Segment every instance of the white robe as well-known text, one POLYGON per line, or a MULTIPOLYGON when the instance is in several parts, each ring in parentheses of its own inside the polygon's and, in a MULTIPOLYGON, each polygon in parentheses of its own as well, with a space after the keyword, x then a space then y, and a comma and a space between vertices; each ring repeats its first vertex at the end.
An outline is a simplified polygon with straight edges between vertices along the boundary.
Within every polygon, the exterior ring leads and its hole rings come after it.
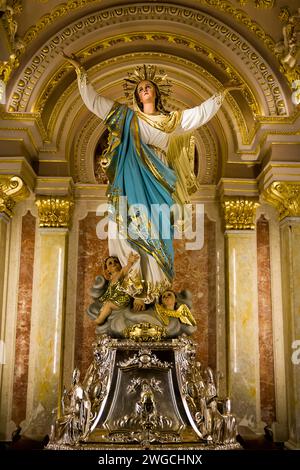
MULTIPOLYGON (((165 156, 171 136, 189 132, 205 124, 214 116, 221 106, 224 97, 224 93, 218 93, 207 100, 200 105, 183 111, 181 121, 173 133, 167 133, 152 126, 138 116, 138 120, 140 132, 140 138, 145 144, 153 146, 153 150, 160 159, 167 165, 165 156)), ((137 275, 146 281, 153 289, 152 294, 150 290, 144 299, 146 303, 152 302, 157 295, 155 287, 160 286, 167 288, 170 282, 155 259, 151 256, 142 251, 134 250, 127 240, 115 238, 110 236, 117 231, 115 222, 109 221, 108 228, 108 239, 109 255, 118 257, 122 266, 126 266, 129 254, 133 251, 137 251, 140 256, 140 260, 135 263, 130 272, 133 278, 137 275)), ((100 95, 99 95, 88 81, 86 74, 78 78, 78 84, 80 93, 83 100, 88 109, 104 121, 115 102, 100 95)), ((127 292, 133 296, 135 292, 127 292)))

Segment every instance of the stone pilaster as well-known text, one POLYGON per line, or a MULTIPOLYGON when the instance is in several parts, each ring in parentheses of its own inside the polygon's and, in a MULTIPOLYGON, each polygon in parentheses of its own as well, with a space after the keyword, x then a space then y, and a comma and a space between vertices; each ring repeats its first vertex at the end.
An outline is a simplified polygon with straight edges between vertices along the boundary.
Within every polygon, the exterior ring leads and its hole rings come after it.
POLYGON ((6 377, 10 376, 8 372, 12 372, 14 365, 7 362, 7 353, 6 349, 7 343, 10 339, 7 335, 7 321, 10 315, 9 308, 7 304, 7 289, 8 269, 10 261, 9 255, 10 253, 10 224, 13 214, 13 210, 16 203, 26 198, 29 194, 29 190, 20 177, 13 175, 0 175, 0 261, 1 259, 0 268, 0 378, 0 439, 7 439, 6 428, 9 417, 7 415, 7 406, 8 390, 6 377))
POLYGON ((288 418, 288 430, 289 436, 285 446, 295 449, 300 449, 300 350, 299 346, 300 336, 300 293, 299 289, 300 269, 300 182, 290 181, 274 181, 264 192, 265 200, 272 205, 278 210, 280 222, 281 254, 282 280, 282 295, 284 318, 285 356, 287 400, 288 418))
POLYGON ((28 390, 27 413, 26 425, 24 432, 25 436, 35 439, 40 439, 50 432, 51 422, 53 418, 52 411, 59 406, 62 382, 65 309, 66 279, 68 248, 68 229, 70 225, 73 206, 72 200, 68 197, 54 197, 46 196, 37 198, 36 203, 39 214, 40 228, 36 241, 33 289, 32 326, 31 333, 28 390))
POLYGON ((258 198, 245 196, 223 196, 222 202, 225 230, 226 252, 226 285, 227 307, 227 364, 228 394, 232 398, 234 411, 238 418, 241 425, 247 426, 255 430, 260 430, 260 396, 258 322, 257 260, 255 221, 256 210, 258 206, 258 198))

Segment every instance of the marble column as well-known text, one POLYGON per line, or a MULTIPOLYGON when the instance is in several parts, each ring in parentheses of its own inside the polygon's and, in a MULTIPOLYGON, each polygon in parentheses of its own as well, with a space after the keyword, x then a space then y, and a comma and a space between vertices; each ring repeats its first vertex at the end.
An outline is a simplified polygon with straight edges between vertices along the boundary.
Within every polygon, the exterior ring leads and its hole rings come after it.
POLYGON ((2 265, 0 271, 0 324, 1 328, 0 345, 0 383, 2 383, 2 367, 6 362, 5 327, 6 320, 5 309, 5 293, 6 289, 5 287, 7 276, 7 251, 9 228, 9 224, 10 220, 8 215, 5 213, 0 213, 0 258, 2 261, 2 265))
POLYGON ((260 396, 258 315, 257 266, 257 257, 255 225, 255 214, 258 203, 256 198, 236 197, 223 197, 223 207, 225 223, 226 257, 227 333, 227 382, 228 386, 227 393, 232 399, 233 409, 239 420, 239 424, 257 431, 261 430, 260 396))
POLYGON ((288 431, 289 437, 285 444, 288 448, 295 449, 300 449, 300 293, 299 289, 300 271, 300 182, 282 181, 280 182, 274 182, 266 189, 264 194, 266 201, 272 204, 279 211, 280 225, 281 252, 282 290, 282 297, 284 316, 285 359, 286 373, 287 407, 288 413, 288 431))
POLYGON ((11 219, 13 216, 13 210, 16 203, 26 198, 29 194, 29 190, 20 177, 12 175, 0 175, 0 257, 1 261, 0 268, 0 424, 0 439, 7 439, 7 423, 9 419, 7 412, 7 404, 9 397, 9 390, 7 377, 11 376, 13 369, 13 363, 8 362, 7 343, 10 339, 7 326, 10 312, 7 300, 8 291, 7 287, 8 271, 10 260, 10 252, 11 219))
POLYGON ((63 365, 63 354, 66 284, 66 275, 68 244, 68 231, 73 204, 69 198, 57 197, 39 197, 36 202, 39 214, 39 230, 36 238, 32 308, 32 323, 30 343, 30 352, 28 382, 27 413, 23 433, 28 438, 38 440, 49 434, 53 417, 52 412, 55 408, 59 408, 61 393, 63 365))

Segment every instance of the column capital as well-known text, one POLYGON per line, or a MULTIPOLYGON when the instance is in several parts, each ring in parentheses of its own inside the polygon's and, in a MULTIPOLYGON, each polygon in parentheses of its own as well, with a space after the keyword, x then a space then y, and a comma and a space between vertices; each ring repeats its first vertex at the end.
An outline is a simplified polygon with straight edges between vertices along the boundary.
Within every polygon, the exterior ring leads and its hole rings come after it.
POLYGON ((11 218, 13 215, 13 209, 16 203, 21 201, 29 196, 30 193, 29 190, 22 179, 18 176, 12 175, 0 175, 0 213, 4 213, 11 218))
POLYGON ((222 200, 223 218, 224 216, 225 228, 227 230, 251 230, 255 229, 255 220, 256 210, 259 205, 258 198, 254 198, 242 196, 223 196, 222 200))
MULTIPOLYGON (((263 194, 266 189, 273 183, 282 182, 296 182, 300 181, 300 161, 272 161, 267 163, 257 178, 259 189, 260 194, 263 194)), ((295 145, 291 147, 296 147, 295 145)), ((299 160, 299 158, 296 159, 299 160)))
POLYGON ((74 205, 73 199, 70 197, 48 196, 37 196, 35 203, 36 203, 38 209, 39 219, 39 227, 56 228, 70 228, 71 224, 74 205))
POLYGON ((263 197, 265 201, 273 206, 278 210, 279 214, 279 219, 281 220, 287 217, 300 217, 300 182, 294 181, 275 181, 266 188, 263 193, 263 197))

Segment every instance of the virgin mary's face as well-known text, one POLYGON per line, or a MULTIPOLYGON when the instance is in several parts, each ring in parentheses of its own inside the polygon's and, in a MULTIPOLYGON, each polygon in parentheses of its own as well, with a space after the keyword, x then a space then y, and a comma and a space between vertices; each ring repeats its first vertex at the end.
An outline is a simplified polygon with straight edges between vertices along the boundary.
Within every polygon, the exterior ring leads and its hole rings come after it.
POLYGON ((139 99, 142 104, 155 102, 156 94, 155 88, 153 84, 149 81, 145 80, 146 81, 143 81, 138 84, 137 91, 139 99))

